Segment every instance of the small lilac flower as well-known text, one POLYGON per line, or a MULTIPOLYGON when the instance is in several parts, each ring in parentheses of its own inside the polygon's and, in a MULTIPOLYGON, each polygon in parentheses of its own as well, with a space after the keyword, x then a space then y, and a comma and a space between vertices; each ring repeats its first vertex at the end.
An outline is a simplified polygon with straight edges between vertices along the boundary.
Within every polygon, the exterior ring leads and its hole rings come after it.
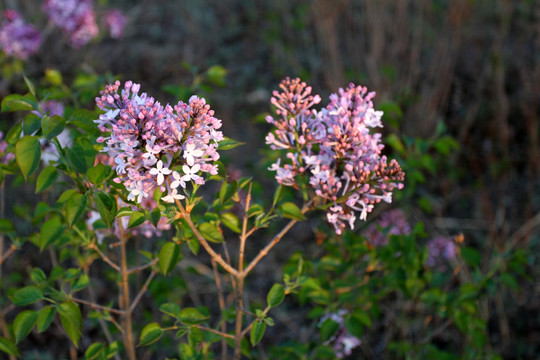
POLYGON ((438 236, 428 241, 427 245, 428 251, 428 259, 426 260, 426 264, 428 267, 436 269, 440 271, 446 271, 447 267, 446 263, 452 260, 456 257, 456 245, 454 241, 451 237, 438 236))
POLYGON ((327 207, 327 219, 334 227, 337 234, 341 233, 347 224, 353 229, 358 212, 360 220, 365 220, 377 202, 392 202, 392 191, 403 187, 404 174, 396 160, 389 161, 382 154, 381 134, 371 130, 377 127, 382 127, 381 119, 383 112, 374 110, 372 100, 376 94, 367 92, 367 88, 350 84, 348 88, 330 96, 330 103, 319 112, 310 108, 321 101, 320 95, 311 95, 311 87, 297 79, 287 79, 279 85, 283 92, 274 91, 271 102, 276 108, 277 119, 269 116, 265 119, 275 127, 266 137, 266 142, 273 150, 286 150, 286 163, 280 158, 269 169, 276 172, 275 179, 282 185, 300 188, 299 176, 309 177, 309 186, 327 207))
POLYGON ((97 106, 105 112, 95 122, 104 134, 97 142, 104 143, 103 151, 115 160, 113 165, 118 177, 113 180, 118 183, 123 183, 129 192, 128 200, 142 201, 158 187, 169 193, 163 196, 164 201, 170 202, 184 197, 177 190, 180 185, 184 189, 187 181, 193 180, 198 184, 204 184, 205 180, 198 172, 217 174, 217 165, 212 163, 219 159, 219 154, 216 150, 219 142, 224 139, 222 132, 217 130, 221 127, 221 120, 214 117, 214 113, 204 99, 193 96, 188 103, 180 102, 174 106, 161 104, 145 93, 139 93, 141 85, 128 81, 121 90, 118 81, 105 88, 96 99, 97 106), (182 174, 170 169, 182 166, 182 174))
POLYGON ((162 160, 159 160, 156 165, 156 167, 151 169, 149 172, 152 175, 157 176, 157 185, 161 185, 162 184, 164 180, 164 176, 167 175, 171 174, 172 171, 166 167, 163 167, 163 163, 162 160))
POLYGON ((107 11, 104 18, 105 24, 109 29, 110 34, 112 38, 118 39, 118 38, 122 37, 127 20, 120 10, 114 9, 107 11))
POLYGON ((61 28, 63 32, 69 36, 69 44, 74 47, 78 48, 86 44, 98 35, 99 31, 95 19, 95 15, 93 7, 92 0, 46 0, 43 6, 43 9, 51 22, 61 28))
POLYGON ((340 326, 335 335, 325 342, 325 345, 333 344, 334 351, 337 358, 341 359, 352 354, 352 350, 357 347, 361 344, 361 340, 351 334, 346 330, 345 325, 344 318, 347 316, 348 312, 342 309, 335 313, 328 314, 322 317, 319 323, 320 327, 325 321, 329 319, 337 323, 340 326))
POLYGON ((13 10, 6 10, 4 13, 4 19, 0 26, 0 49, 2 49, 6 55, 25 60, 31 55, 36 53, 40 47, 42 38, 40 32, 35 27, 24 22, 18 13, 13 10))
POLYGON ((366 230, 364 234, 367 238, 369 243, 375 246, 383 246, 388 243, 390 235, 407 235, 411 233, 411 227, 407 220, 404 212, 400 209, 395 209, 382 213, 378 221, 370 225, 366 230))

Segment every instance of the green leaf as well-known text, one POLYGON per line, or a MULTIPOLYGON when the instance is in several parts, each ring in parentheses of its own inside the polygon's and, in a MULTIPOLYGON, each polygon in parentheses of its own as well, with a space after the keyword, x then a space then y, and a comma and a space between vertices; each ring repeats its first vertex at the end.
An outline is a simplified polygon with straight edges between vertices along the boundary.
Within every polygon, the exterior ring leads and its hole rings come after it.
POLYGON ((50 325, 54 319, 55 316, 57 312, 56 308, 53 306, 47 306, 43 308, 38 312, 37 321, 37 329, 38 333, 40 333, 46 330, 50 325))
POLYGON ((65 205, 65 209, 66 221, 70 228, 78 219, 84 211, 86 207, 87 199, 86 195, 78 193, 74 193, 68 200, 65 205))
POLYGON ((20 354, 15 344, 10 340, 6 338, 2 337, 0 337, 0 351, 1 351, 10 355, 11 355, 19 357, 21 355, 20 354))
POLYGON ((29 111, 34 110, 34 105, 32 100, 28 96, 24 96, 17 94, 12 94, 3 98, 1 105, 1 112, 25 111, 29 111))
POLYGON ((73 284, 71 288, 72 291, 74 292, 79 291, 87 287, 89 283, 89 279, 88 275, 83 273, 73 284))
POLYGON ((36 96, 35 87, 33 83, 24 75, 23 74, 23 78, 30 92, 33 96, 36 96))
POLYGON ((400 138, 395 134, 391 134, 386 137, 384 142, 386 143, 401 155, 406 155, 406 151, 404 146, 400 138))
POLYGON ((86 351, 84 357, 85 355, 85 360, 93 360, 97 359, 102 355, 105 348, 104 344, 100 342, 96 342, 96 343, 91 344, 86 351))
POLYGON ((2 219, 4 218, 0 219, 0 232, 4 233, 13 232, 16 230, 12 221, 8 219, 2 219))
POLYGON ((140 212, 135 212, 130 218, 129 222, 128 223, 128 229, 130 229, 140 225, 146 221, 146 218, 144 213, 140 212))
POLYGON ((209 68, 206 72, 207 77, 208 81, 214 85, 222 87, 223 86, 225 86, 225 77, 227 73, 227 70, 223 67, 219 65, 214 65, 209 68))
POLYGON ((79 307, 75 303, 70 301, 62 302, 58 307, 58 311, 60 318, 61 323, 68 336, 73 343, 75 347, 78 347, 78 343, 80 339, 81 335, 82 327, 82 320, 81 313, 79 307))
POLYGON ((41 147, 38 138, 29 135, 23 137, 16 142, 15 151, 16 161, 23 175, 26 179, 36 170, 39 164, 41 157, 41 147))
POLYGON ((197 256, 200 248, 200 245, 197 239, 195 238, 189 238, 187 241, 189 249, 193 254, 193 255, 197 256))
POLYGON ((46 189, 52 185, 57 179, 59 175, 55 166, 49 166, 45 168, 41 171, 41 172, 37 179, 36 186, 36 193, 38 193, 46 189))
POLYGON ((230 183, 223 182, 219 193, 219 197, 221 204, 223 204, 233 197, 236 193, 237 189, 237 181, 233 181, 230 183))
POLYGON ((117 219, 118 217, 131 216, 137 212, 131 208, 132 207, 127 206, 119 209, 116 215, 117 219))
POLYGON ((263 207, 259 204, 254 204, 249 208, 248 213, 248 217, 258 216, 259 215, 264 213, 264 211, 263 207))
POLYGON ((116 211, 117 207, 116 202, 113 198, 104 192, 102 191, 97 193, 95 198, 96 206, 101 217, 101 218, 109 228, 111 227, 115 216, 116 216, 116 211))
POLYGON ((351 317, 356 319, 357 320, 362 324, 369 328, 372 327, 372 322, 367 312, 363 310, 360 309, 353 312, 352 311, 351 317))
POLYGON ((110 167, 107 166, 101 163, 99 163, 95 166, 90 168, 87 172, 87 176, 90 182, 94 184, 95 185, 101 185, 106 177, 107 177, 110 171, 110 167))
POLYGON ((202 223, 199 227, 199 230, 205 239, 212 242, 216 243, 220 243, 224 241, 223 235, 222 234, 219 228, 214 224, 208 222, 204 222, 206 223, 202 223))
POLYGON ((220 141, 218 144, 218 148, 220 151, 223 150, 229 150, 237 147, 238 146, 243 145, 244 143, 236 141, 230 138, 226 137, 224 137, 224 140, 220 141))
POLYGON ((23 124, 23 128, 24 134, 29 135, 33 134, 38 131, 41 127, 41 118, 37 115, 33 113, 29 113, 24 117, 23 124))
POLYGON ((44 136, 49 140, 50 140, 62 133, 65 127, 65 119, 60 116, 56 115, 51 117, 47 116, 43 117, 41 121, 41 125, 44 136))
POLYGON ((72 147, 66 150, 67 157, 70 164, 73 169, 82 174, 84 174, 94 165, 95 155, 95 151, 90 141, 84 138, 78 138, 72 147))
POLYGON ((149 324, 144 327, 141 333, 139 342, 139 346, 146 346, 151 344, 155 342, 162 336, 163 332, 158 323, 154 322, 149 324))
POLYGON ((259 343, 262 339, 264 335, 267 326, 265 322, 263 321, 257 320, 253 325, 251 330, 250 333, 250 341, 252 345, 253 346, 254 346, 259 343))
POLYGON ((152 224, 156 227, 157 227, 159 222, 161 218, 161 212, 158 206, 156 208, 150 212, 150 220, 152 224))
POLYGON ((18 123, 11 127, 11 129, 6 133, 5 138, 6 142, 11 145, 15 144, 21 137, 22 131, 23 131, 22 124, 18 123))
POLYGON ((34 268, 31 272, 31 279, 34 283, 38 284, 43 282, 47 280, 47 279, 46 275, 42 269, 38 268, 34 268))
POLYGON ((44 298, 43 293, 41 289, 35 286, 31 285, 32 286, 27 286, 17 290, 13 295, 11 299, 14 304, 18 306, 24 306, 32 304, 44 298))
POLYGON ((180 313, 181 309, 179 305, 175 303, 166 303, 162 305, 161 305, 159 309, 162 312, 174 318, 178 318, 180 313))
POLYGON ((201 330, 199 328, 195 327, 191 327, 190 329, 189 327, 188 338, 188 342, 192 348, 196 348, 197 345, 202 343, 203 339, 203 334, 201 330))
POLYGON ((181 310, 178 316, 179 321, 185 324, 189 325, 193 325, 198 324, 209 318, 209 316, 203 315, 198 309, 190 307, 181 310))
POLYGON ((470 247, 464 247, 461 249, 461 253, 463 258, 469 265, 474 267, 479 266, 481 260, 481 256, 479 252, 475 249, 470 247))
POLYGON ((285 290, 282 284, 274 284, 269 292, 267 296, 267 302, 269 307, 273 307, 277 306, 284 300, 285 296, 285 290))
POLYGON ((159 256, 159 266, 162 273, 166 276, 175 267, 180 257, 180 248, 176 243, 169 241, 163 245, 160 251, 159 256))
POLYGON ((15 338, 15 343, 17 344, 29 334, 33 327, 38 315, 37 311, 29 310, 25 310, 17 315, 13 323, 13 331, 15 338))
POLYGON ((321 339, 322 341, 326 341, 332 337, 338 330, 340 326, 338 323, 330 319, 326 319, 323 323, 321 327, 320 333, 321 339))
POLYGON ((285 190, 284 186, 280 184, 274 193, 273 197, 273 201, 272 206, 274 206, 283 198, 285 191, 285 190))
POLYGON ((226 226, 233 231, 237 233, 241 233, 241 223, 238 217, 232 213, 228 212, 220 214, 220 218, 224 225, 226 226))
POLYGON ((301 221, 306 219, 306 218, 300 209, 297 205, 291 202, 286 202, 279 207, 282 215, 283 217, 295 220, 301 221))

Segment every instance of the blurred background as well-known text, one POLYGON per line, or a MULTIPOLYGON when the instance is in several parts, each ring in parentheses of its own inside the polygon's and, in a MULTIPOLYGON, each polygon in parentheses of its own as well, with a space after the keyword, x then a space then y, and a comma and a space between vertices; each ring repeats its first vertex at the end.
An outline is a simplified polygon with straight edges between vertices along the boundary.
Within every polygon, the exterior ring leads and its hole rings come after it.
MULTIPOLYGON (((264 183, 272 183, 273 175, 266 170, 264 138, 269 129, 263 117, 271 111, 269 99, 283 77, 300 77, 324 98, 352 82, 376 92, 375 107, 384 111, 386 154, 400 161, 406 173, 406 187, 392 206, 401 207, 411 222, 422 221, 429 233, 450 236, 463 235, 463 242, 478 251, 479 267, 486 273, 492 265, 492 254, 519 248, 526 249, 525 271, 529 277, 511 278, 513 291, 495 289, 481 310, 487 324, 489 347, 509 359, 534 359, 540 356, 540 270, 538 265, 540 250, 540 0, 315 0, 311 1, 285 0, 261 1, 223 0, 144 1, 110 0, 97 2, 121 9, 128 19, 122 39, 103 38, 75 51, 59 39, 58 30, 45 26, 44 44, 27 67, 27 77, 41 78, 45 69, 57 69, 69 84, 80 72, 141 83, 143 90, 166 102, 176 102, 178 97, 189 98, 187 91, 194 89, 205 97, 224 124, 222 129, 226 136, 246 143, 224 155, 229 167, 264 183)), ((5 7, 15 7, 28 19, 45 24, 42 16, 34 13, 40 2, 31 0, 5 0, 5 7)), ((2 97, 12 92, 24 92, 11 82, 4 81, 0 89, 2 97)), ((309 231, 296 236, 307 239, 314 236, 309 231)))

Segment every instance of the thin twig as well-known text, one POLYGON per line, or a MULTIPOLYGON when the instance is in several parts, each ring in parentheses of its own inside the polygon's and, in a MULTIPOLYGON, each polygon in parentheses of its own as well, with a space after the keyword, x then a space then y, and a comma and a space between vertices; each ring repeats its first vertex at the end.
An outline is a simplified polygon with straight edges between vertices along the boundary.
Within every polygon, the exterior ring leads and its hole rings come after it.
POLYGON ((132 313, 140 301, 142 297, 147 290, 149 285, 154 277, 157 273, 154 269, 150 274, 143 286, 133 301, 130 308, 130 310, 132 313))
POLYGON ((231 334, 226 333, 216 330, 199 325, 193 325, 196 327, 200 329, 201 330, 210 332, 221 336, 226 338, 233 339, 234 339, 234 336, 231 334))
MULTIPOLYGON (((225 303, 220 275, 218 271, 217 265, 215 261, 211 261, 213 270, 214 278, 218 292, 218 301, 221 315, 225 313, 225 303)), ((221 339, 221 360, 227 360, 227 344, 225 338, 221 339)), ((222 318, 220 321, 221 332, 226 334, 227 326, 226 321, 222 318)))
POLYGON ((124 315, 125 311, 105 306, 92 302, 77 298, 72 297, 71 300, 78 303, 86 305, 93 309, 97 309, 100 310, 119 315, 124 315))
POLYGON ((3 264, 3 263, 8 257, 14 253, 17 248, 16 246, 12 244, 8 250, 5 253, 1 255, 0 260, 0 265, 3 264))
POLYGON ((199 231, 193 222, 189 213, 185 209, 179 200, 176 200, 176 203, 182 215, 188 224, 188 225, 195 235, 201 244, 212 258, 215 261, 220 265, 228 272, 236 276, 239 272, 229 264, 224 261, 221 255, 216 253, 208 243, 199 231))
POLYGON ((160 259, 156 258, 149 262, 149 263, 139 266, 128 269, 128 274, 139 272, 155 265, 159 260, 160 259))
POLYGON ((121 272, 120 266, 119 266, 113 262, 110 258, 105 255, 93 241, 89 246, 89 249, 95 250, 100 256, 102 259, 104 261, 116 271, 119 272, 121 272))

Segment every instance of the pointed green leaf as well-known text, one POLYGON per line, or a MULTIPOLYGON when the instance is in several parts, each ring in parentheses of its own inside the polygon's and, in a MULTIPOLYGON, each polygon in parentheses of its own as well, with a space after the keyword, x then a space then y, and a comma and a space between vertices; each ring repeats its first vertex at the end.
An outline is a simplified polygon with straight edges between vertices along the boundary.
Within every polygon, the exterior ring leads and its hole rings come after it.
POLYGON ((241 222, 237 216, 232 213, 228 212, 220 214, 220 218, 224 225, 226 226, 233 231, 237 233, 241 233, 241 222))
POLYGON ((72 147, 66 150, 67 157, 72 168, 82 174, 85 174, 94 164, 95 156, 96 152, 93 147, 89 140, 82 138, 78 138, 74 143, 72 147))
POLYGON ((41 171, 41 172, 37 179, 36 186, 36 193, 38 193, 46 189, 52 185, 57 179, 59 175, 55 166, 49 166, 45 168, 41 171))
POLYGON ((291 202, 286 202, 280 206, 280 209, 283 217, 295 220, 301 221, 306 219, 306 217, 305 216, 297 205, 291 202))
POLYGON ((16 142, 15 151, 16 161, 23 175, 26 179, 36 170, 39 164, 41 157, 41 147, 38 138, 29 135, 23 137, 16 142))
POLYGON ((33 83, 24 75, 23 76, 24 80, 30 92, 33 96, 36 96, 35 87, 33 83))
POLYGON ((41 120, 40 116, 39 116, 34 113, 29 113, 24 117, 23 124, 23 128, 24 134, 29 135, 31 135, 38 131, 41 127, 41 120))
POLYGON ((53 217, 45 222, 42 227, 40 231, 40 250, 44 249, 50 245, 61 236, 65 229, 63 225, 58 217, 53 217))
POLYGON ((108 176, 111 168, 101 163, 98 163, 97 165, 91 168, 87 171, 87 176, 90 182, 91 182, 95 185, 101 185, 106 177, 108 176))
POLYGON ((60 316, 60 320, 63 327, 75 347, 78 347, 78 343, 80 339, 82 330, 82 318, 81 313, 79 307, 75 303, 70 301, 62 302, 58 307, 58 312, 60 316))
POLYGON ((32 286, 27 286, 17 290, 13 295, 11 299, 14 304, 18 306, 24 306, 32 304, 44 298, 43 293, 41 289, 35 286, 31 285, 32 286))
POLYGON ((254 346, 259 343, 262 339, 264 335, 267 326, 265 322, 263 321, 257 320, 253 325, 251 330, 250 333, 250 341, 252 345, 253 346, 254 346))
POLYGON ((269 307, 274 307, 278 305, 284 300, 285 296, 285 290, 282 284, 274 284, 269 292, 267 296, 267 302, 269 307))
POLYGON ((0 232, 4 233, 13 232, 16 230, 12 221, 8 219, 0 219, 0 232))
POLYGON ((1 351, 7 354, 15 356, 20 356, 19 352, 15 344, 10 340, 6 338, 2 337, 0 337, 0 351, 1 351))
POLYGON ((179 314, 178 319, 183 323, 189 325, 193 325, 198 324, 204 321, 210 317, 201 313, 198 309, 190 307, 181 310, 179 314))
POLYGON ((150 212, 150 220, 152 224, 156 227, 157 227, 159 222, 161 218, 161 212, 158 206, 152 212, 150 212))
POLYGON ((89 279, 88 275, 83 273, 73 284, 71 288, 72 291, 74 292, 79 291, 87 287, 89 283, 89 279))
POLYGON ((273 197, 273 201, 272 206, 274 206, 283 198, 285 190, 283 185, 280 184, 274 193, 273 197))
POLYGON ((33 102, 28 99, 30 98, 17 94, 12 94, 3 98, 1 105, 1 112, 24 111, 29 111, 34 110, 33 102))
POLYGON ((245 144, 244 143, 236 141, 230 138, 226 137, 224 137, 224 140, 220 141, 218 144, 218 148, 220 151, 223 150, 229 150, 241 145, 245 144))
POLYGON ((340 326, 338 323, 330 319, 326 319, 323 323, 321 327, 320 334, 322 342, 323 341, 325 341, 331 338, 338 330, 340 326))
POLYGON ((212 242, 219 243, 223 242, 224 240, 223 236, 220 230, 216 225, 211 223, 205 222, 206 223, 202 223, 199 227, 199 230, 205 239, 212 242))
POLYGON ((57 312, 56 308, 53 306, 45 306, 47 307, 41 309, 38 313, 36 324, 37 324, 37 329, 38 333, 40 333, 46 330, 50 325, 54 319, 55 316, 57 312))
POLYGON ((84 357, 85 355, 85 360, 93 360, 98 359, 105 349, 105 347, 102 342, 97 342, 92 344, 91 344, 86 351, 84 357))
POLYGON ((128 223, 128 229, 130 229, 140 225, 146 221, 146 218, 144 213, 139 212, 135 212, 130 218, 130 219, 128 223))
POLYGON ((11 145, 15 144, 21 137, 22 131, 23 131, 22 124, 23 123, 17 123, 9 129, 10 130, 6 133, 5 138, 6 142, 11 145))
POLYGON ((178 318, 180 313, 181 309, 179 305, 175 303, 166 303, 162 305, 161 305, 159 309, 162 312, 174 318, 178 318))
POLYGON ((160 251, 159 256, 159 266, 162 273, 166 276, 175 267, 180 257, 180 248, 176 243, 169 241, 163 245, 160 251))
POLYGON ((56 115, 51 117, 47 116, 43 117, 41 121, 41 125, 44 136, 49 140, 50 140, 62 133, 65 127, 65 119, 60 116, 56 115))
POLYGON ((139 342, 139 346, 146 346, 151 344, 157 341, 163 335, 163 331, 160 327, 158 323, 154 322, 149 324, 144 327, 141 333, 139 342))
POLYGON ((65 212, 67 224, 71 227, 78 219, 84 211, 86 207, 87 200, 87 196, 79 193, 75 193, 67 200, 65 207, 65 212))
POLYGON ((29 310, 25 310, 17 315, 13 323, 13 332, 15 336, 15 343, 17 344, 29 334, 33 327, 38 315, 37 311, 29 310))
POLYGON ((219 193, 219 197, 221 204, 223 204, 233 197, 236 193, 237 189, 237 182, 235 181, 230 182, 232 183, 223 182, 219 193))

